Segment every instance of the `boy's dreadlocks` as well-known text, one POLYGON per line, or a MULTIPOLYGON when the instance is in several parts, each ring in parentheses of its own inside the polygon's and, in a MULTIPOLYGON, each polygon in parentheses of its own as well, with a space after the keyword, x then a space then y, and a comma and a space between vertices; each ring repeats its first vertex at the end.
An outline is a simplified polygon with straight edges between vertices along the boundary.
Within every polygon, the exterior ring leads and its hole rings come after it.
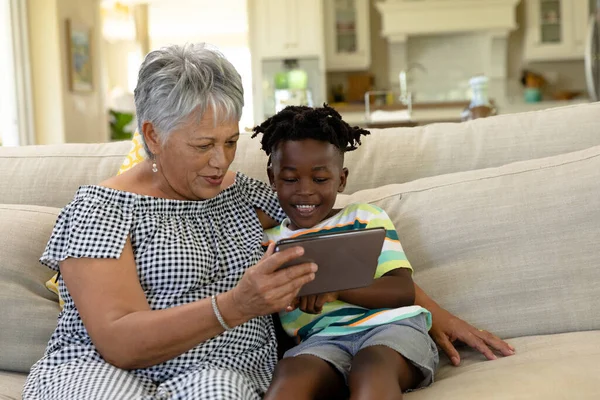
POLYGON ((269 157, 281 141, 295 141, 310 139, 329 142, 338 148, 342 154, 346 152, 355 150, 361 143, 361 136, 370 134, 370 132, 357 126, 352 127, 344 121, 336 110, 325 104, 323 107, 316 108, 305 106, 289 106, 253 129, 252 139, 260 133, 263 134, 261 141, 262 148, 269 157))

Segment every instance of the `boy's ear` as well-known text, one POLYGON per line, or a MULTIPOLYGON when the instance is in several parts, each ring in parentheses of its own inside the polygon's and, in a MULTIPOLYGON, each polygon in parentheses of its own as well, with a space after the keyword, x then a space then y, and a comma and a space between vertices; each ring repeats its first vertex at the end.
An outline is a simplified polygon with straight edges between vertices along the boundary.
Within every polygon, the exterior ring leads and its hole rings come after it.
POLYGON ((275 193, 276 189, 273 171, 272 164, 271 164, 267 166, 267 172, 271 188, 275 193))
POLYGON ((349 170, 348 169, 344 167, 342 170, 342 172, 340 178, 340 184, 338 188, 338 193, 342 193, 344 191, 346 186, 347 180, 349 174, 349 170))

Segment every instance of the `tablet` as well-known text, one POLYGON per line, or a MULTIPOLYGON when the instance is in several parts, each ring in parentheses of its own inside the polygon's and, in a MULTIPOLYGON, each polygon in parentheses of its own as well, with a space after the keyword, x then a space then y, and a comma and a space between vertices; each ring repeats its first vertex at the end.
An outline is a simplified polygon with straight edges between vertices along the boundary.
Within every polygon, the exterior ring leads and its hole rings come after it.
POLYGON ((359 288, 369 286, 373 281, 387 231, 383 228, 370 228, 343 232, 328 233, 281 240, 276 245, 276 251, 280 251, 297 246, 304 247, 304 255, 279 267, 284 268, 307 262, 313 262, 319 266, 314 280, 303 286, 298 295, 303 296, 359 288))

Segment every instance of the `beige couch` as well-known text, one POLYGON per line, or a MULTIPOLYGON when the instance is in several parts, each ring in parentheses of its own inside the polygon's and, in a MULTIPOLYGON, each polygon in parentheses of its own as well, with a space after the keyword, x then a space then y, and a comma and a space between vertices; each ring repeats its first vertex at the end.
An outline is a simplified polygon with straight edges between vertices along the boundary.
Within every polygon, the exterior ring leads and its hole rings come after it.
MULTIPOLYGON (((444 357, 433 387, 407 395, 406 399, 600 399, 600 179, 600 103, 526 114, 502 116, 460 124, 443 124, 414 128, 374 130, 361 149, 346 158, 351 172, 347 194, 339 197, 339 204, 365 200, 383 207, 392 216, 408 256, 414 267, 416 281, 445 307, 479 327, 495 332, 517 348, 517 355, 487 363, 480 354, 462 348, 463 364, 457 368, 448 365, 444 357)), ((44 248, 60 208, 70 200, 79 185, 98 182, 116 173, 131 145, 127 143, 0 148, 0 398, 18 398, 28 369, 42 354, 55 325, 58 312, 57 298, 43 286, 52 273, 36 262, 44 248)), ((258 142, 243 136, 234 168, 264 179, 265 157, 258 151, 258 142)))

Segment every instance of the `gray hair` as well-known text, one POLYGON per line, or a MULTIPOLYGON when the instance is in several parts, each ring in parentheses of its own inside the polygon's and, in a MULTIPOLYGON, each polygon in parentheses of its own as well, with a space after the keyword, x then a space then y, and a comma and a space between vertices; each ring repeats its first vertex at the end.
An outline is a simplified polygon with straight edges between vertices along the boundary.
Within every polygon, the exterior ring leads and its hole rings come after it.
POLYGON ((172 45, 150 52, 145 58, 140 68, 137 85, 134 94, 138 126, 146 152, 151 157, 151 153, 142 135, 142 124, 147 121, 153 124, 162 142, 166 141, 171 131, 176 128, 193 112, 197 112, 200 120, 209 106, 213 110, 215 123, 240 120, 244 103, 241 77, 232 64, 215 48, 202 43, 182 45, 172 45))

